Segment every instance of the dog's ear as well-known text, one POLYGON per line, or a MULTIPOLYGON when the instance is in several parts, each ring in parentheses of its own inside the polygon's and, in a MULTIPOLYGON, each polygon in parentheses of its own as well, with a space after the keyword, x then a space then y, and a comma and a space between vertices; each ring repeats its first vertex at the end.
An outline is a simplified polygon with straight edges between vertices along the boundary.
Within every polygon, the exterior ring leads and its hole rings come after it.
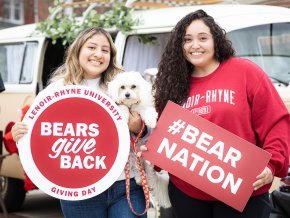
POLYGON ((152 102, 152 87, 150 83, 148 82, 147 82, 141 75, 142 79, 140 79, 140 88, 139 93, 141 101, 142 102, 145 104, 151 104, 152 102))
POLYGON ((112 99, 114 102, 119 103, 120 103, 119 94, 119 81, 118 83, 116 77, 115 79, 108 83, 108 94, 112 99))

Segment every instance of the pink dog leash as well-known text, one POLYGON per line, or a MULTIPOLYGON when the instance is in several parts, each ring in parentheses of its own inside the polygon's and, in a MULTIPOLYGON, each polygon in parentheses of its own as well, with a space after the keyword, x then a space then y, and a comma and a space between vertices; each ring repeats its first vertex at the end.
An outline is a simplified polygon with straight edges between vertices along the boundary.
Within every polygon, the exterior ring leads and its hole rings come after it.
POLYGON ((140 216, 144 215, 147 211, 149 207, 149 190, 147 180, 145 173, 145 172, 140 161, 140 157, 137 156, 137 151, 136 144, 138 141, 145 127, 145 125, 143 121, 141 130, 138 134, 135 140, 134 140, 132 136, 131 137, 132 151, 133 149, 135 163, 138 167, 139 172, 141 176, 141 182, 143 190, 145 196, 146 206, 144 212, 140 213, 137 213, 134 209, 131 202, 130 197, 130 156, 129 154, 128 160, 125 167, 126 185, 126 193, 129 206, 131 210, 136 216, 140 216))

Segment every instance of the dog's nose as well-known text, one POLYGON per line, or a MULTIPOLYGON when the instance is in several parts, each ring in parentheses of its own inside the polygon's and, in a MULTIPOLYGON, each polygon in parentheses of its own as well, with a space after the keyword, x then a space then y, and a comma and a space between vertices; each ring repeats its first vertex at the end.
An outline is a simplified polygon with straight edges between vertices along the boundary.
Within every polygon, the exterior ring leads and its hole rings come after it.
POLYGON ((131 97, 130 96, 130 93, 126 93, 125 96, 127 98, 131 97))

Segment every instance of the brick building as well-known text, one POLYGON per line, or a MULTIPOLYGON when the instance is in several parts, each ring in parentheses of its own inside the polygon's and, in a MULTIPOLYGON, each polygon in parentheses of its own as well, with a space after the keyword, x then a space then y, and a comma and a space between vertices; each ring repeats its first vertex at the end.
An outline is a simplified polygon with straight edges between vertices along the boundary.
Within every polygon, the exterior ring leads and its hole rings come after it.
POLYGON ((53 0, 0 0, 0 28, 3 28, 18 25, 33 23, 42 20, 46 19, 48 14, 48 7, 53 4, 53 0))
MULTIPOLYGON (((13 26, 34 23, 45 20, 49 14, 48 10, 49 6, 53 6, 54 0, 0 0, 0 29, 13 26)), ((86 8, 90 5, 85 3, 88 1, 74 0, 65 0, 66 5, 72 5, 76 2, 81 2, 81 8, 74 9, 74 12, 82 13, 86 8)), ((68 7, 63 10, 67 13, 71 13, 72 9, 68 7)), ((106 7, 99 6, 101 7, 97 10, 101 12, 104 11, 106 7)), ((119 1, 121 0, 117 0, 115 2, 119 1)))
MULTIPOLYGON (((0 0, 0 29, 13 26, 33 23, 45 20, 49 16, 48 7, 53 5, 54 0, 0 0)), ((175 6, 187 4, 221 4, 225 3, 244 4, 262 4, 275 5, 287 7, 290 7, 290 0, 226 0, 174 0, 170 1, 160 0, 147 0, 149 1, 127 0, 131 2, 135 2, 131 5, 137 6, 152 7, 162 7, 175 6)), ((85 3, 87 1, 75 0, 66 0, 65 3, 69 5, 75 2, 81 2, 85 3)), ((68 14, 71 12, 70 9, 66 9, 68 14)), ((88 6, 87 4, 82 5, 84 8, 88 6)), ((117 0, 114 2, 121 1, 117 0)))

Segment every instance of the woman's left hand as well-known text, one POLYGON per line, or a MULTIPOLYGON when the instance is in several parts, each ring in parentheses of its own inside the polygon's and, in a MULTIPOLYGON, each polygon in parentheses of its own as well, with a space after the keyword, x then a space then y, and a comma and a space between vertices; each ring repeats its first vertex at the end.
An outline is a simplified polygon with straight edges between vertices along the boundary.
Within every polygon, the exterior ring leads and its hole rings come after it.
POLYGON ((130 114, 128 124, 129 130, 134 133, 137 134, 141 131, 142 125, 142 121, 140 116, 137 112, 133 111, 134 112, 130 112, 130 114))
POLYGON ((273 181, 274 177, 271 170, 267 167, 264 167, 266 168, 262 171, 263 172, 256 177, 257 180, 253 183, 254 189, 255 190, 256 190, 267 184, 271 183, 273 181))

